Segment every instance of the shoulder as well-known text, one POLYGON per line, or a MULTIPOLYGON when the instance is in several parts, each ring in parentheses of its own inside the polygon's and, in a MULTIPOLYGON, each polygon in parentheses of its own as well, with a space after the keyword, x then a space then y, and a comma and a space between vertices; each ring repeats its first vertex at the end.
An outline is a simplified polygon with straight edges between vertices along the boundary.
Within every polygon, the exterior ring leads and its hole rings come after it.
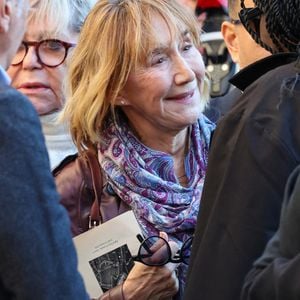
POLYGON ((28 164, 42 164, 43 166, 48 168, 49 163, 43 135, 38 115, 32 104, 30 102, 26 97, 14 89, 8 86, 0 86, 0 132, 2 147, 1 152, 7 157, 14 157, 15 159, 26 160, 28 164))
POLYGON ((14 89, 8 86, 3 86, 3 84, 0 88, 0 103, 1 127, 5 124, 2 124, 8 122, 12 125, 20 126, 20 124, 24 125, 24 123, 19 121, 25 121, 26 124, 28 119, 31 122, 38 122, 39 124, 39 119, 37 114, 33 106, 27 98, 23 95, 14 89))
POLYGON ((286 64, 275 68, 262 75, 259 79, 252 83, 249 87, 245 89, 244 95, 245 97, 248 93, 260 95, 264 95, 268 96, 268 94, 274 94, 279 96, 278 92, 286 79, 297 76, 298 71, 295 67, 295 62, 291 62, 293 63, 286 64))
MULTIPOLYGON (((22 94, 13 88, 9 86, 5 85, 0 85, 0 103, 1 107, 11 107, 16 104, 20 104, 20 105, 28 108, 29 109, 33 109, 32 105, 30 103, 26 97, 22 94), (9 100, 9 101, 7 104, 6 101, 9 100)), ((18 109, 18 107, 13 107, 16 109, 18 109)))
POLYGON ((55 179, 57 189, 59 194, 61 195, 62 199, 69 198, 71 194, 75 194, 79 192, 76 187, 79 189, 84 179, 82 175, 82 172, 78 157, 78 154, 74 154, 66 157, 52 172, 55 179))
POLYGON ((226 95, 219 97, 213 98, 210 100, 209 105, 205 111, 204 110, 204 115, 206 115, 211 121, 216 122, 222 117, 230 111, 230 110, 236 102, 239 97, 241 96, 242 92, 237 88, 233 88, 233 89, 226 94, 226 95))

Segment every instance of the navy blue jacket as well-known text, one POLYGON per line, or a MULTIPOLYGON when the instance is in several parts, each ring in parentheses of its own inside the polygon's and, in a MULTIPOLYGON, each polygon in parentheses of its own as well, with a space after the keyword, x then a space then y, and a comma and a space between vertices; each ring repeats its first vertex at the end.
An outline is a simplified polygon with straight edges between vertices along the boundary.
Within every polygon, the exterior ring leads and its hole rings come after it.
POLYGON ((51 173, 44 139, 36 112, 28 100, 12 88, 1 85, 0 90, 0 299, 44 300, 75 299, 81 300, 88 299, 82 279, 77 271, 77 260, 70 232, 70 225, 64 208, 59 205, 59 200, 51 173))

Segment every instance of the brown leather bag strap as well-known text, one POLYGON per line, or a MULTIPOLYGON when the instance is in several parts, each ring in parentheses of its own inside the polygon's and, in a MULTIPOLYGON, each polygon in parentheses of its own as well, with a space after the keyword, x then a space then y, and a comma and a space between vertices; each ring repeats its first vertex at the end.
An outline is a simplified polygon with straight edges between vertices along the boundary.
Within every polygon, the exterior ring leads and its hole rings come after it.
POLYGON ((92 206, 91 205, 90 218, 89 227, 91 228, 98 225, 102 222, 102 218, 100 210, 101 200, 102 191, 103 187, 103 180, 101 172, 101 168, 97 157, 94 152, 90 150, 86 150, 83 154, 87 161, 91 174, 93 188, 95 196, 95 200, 92 206))

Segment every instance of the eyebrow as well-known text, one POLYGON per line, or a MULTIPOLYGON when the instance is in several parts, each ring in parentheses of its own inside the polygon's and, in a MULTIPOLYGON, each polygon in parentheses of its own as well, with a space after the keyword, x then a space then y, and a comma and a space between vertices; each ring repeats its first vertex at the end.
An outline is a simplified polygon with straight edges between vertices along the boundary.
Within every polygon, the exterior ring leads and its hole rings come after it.
POLYGON ((160 46, 159 46, 152 50, 151 53, 152 55, 156 55, 164 52, 168 49, 168 46, 162 45, 160 46))
MULTIPOLYGON (((57 37, 57 33, 55 33, 55 31, 50 32, 48 31, 42 31, 44 32, 40 32, 38 35, 36 40, 40 40, 52 38, 56 39, 57 37)), ((26 33, 25 35, 25 41, 27 38, 26 33)))
MULTIPOLYGON (((166 51, 169 47, 168 45, 160 44, 152 51, 151 50, 151 54, 154 55, 162 53, 166 51)), ((181 35, 183 39, 188 37, 190 34, 190 32, 187 28, 181 35)))

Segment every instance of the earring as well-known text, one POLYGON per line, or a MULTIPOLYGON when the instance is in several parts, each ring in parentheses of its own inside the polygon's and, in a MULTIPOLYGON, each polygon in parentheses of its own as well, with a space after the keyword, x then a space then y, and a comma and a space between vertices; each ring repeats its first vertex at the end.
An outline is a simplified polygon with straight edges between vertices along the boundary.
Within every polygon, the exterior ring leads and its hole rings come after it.
POLYGON ((125 105, 125 101, 123 100, 120 101, 121 105, 125 105))

